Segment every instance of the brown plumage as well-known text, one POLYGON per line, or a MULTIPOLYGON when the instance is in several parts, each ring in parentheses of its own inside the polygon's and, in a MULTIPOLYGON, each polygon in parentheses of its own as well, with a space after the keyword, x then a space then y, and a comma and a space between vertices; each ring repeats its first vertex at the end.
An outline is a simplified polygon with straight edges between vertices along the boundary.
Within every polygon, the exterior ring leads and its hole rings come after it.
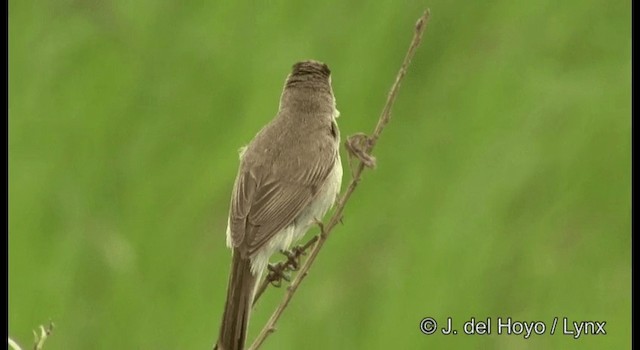
POLYGON ((257 283, 268 262, 270 256, 276 251, 288 248, 290 244, 303 236, 316 219, 320 220, 333 204, 340 189, 342 170, 339 153, 339 133, 335 119, 339 114, 335 107, 329 68, 325 64, 314 61, 297 62, 286 80, 277 116, 258 133, 241 155, 241 160, 232 195, 227 232, 227 243, 232 249, 233 256, 227 298, 217 348, 221 350, 243 350, 251 306, 257 283))

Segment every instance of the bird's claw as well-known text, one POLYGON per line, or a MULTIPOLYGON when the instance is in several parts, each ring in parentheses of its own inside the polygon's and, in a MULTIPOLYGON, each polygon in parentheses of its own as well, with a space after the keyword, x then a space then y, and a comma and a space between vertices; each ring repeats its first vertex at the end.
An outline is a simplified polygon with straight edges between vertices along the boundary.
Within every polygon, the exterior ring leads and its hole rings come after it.
POLYGON ((282 284, 282 280, 284 277, 284 264, 280 262, 275 264, 270 263, 266 266, 269 272, 266 278, 273 287, 279 288, 282 284))
POLYGON ((281 251, 282 254, 286 256, 287 260, 284 264, 285 266, 285 270, 297 271, 300 265, 300 247, 295 247, 288 251, 281 251))

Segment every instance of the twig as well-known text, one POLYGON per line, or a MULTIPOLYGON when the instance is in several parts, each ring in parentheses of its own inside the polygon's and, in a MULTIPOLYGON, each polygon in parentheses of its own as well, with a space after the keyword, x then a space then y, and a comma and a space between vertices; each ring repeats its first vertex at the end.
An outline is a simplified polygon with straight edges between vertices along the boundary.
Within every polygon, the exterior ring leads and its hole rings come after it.
POLYGON ((34 337, 34 345, 33 349, 36 350, 42 350, 44 343, 53 330, 54 326, 54 323, 50 321, 48 327, 40 326, 40 334, 38 334, 35 330, 33 331, 34 337))
MULTIPOLYGON (((42 350, 44 343, 48 337, 52 332, 54 327, 54 323, 50 320, 48 327, 45 327, 41 325, 39 326, 40 334, 33 330, 34 337, 34 341, 33 350, 42 350)), ((18 343, 9 337, 8 338, 8 346, 13 350, 23 350, 18 343)))
MULTIPOLYGON (((353 177, 345 192, 337 202, 335 211, 327 223, 321 227, 321 232, 312 248, 306 261, 285 293, 282 300, 254 341, 249 350, 256 350, 261 346, 269 335, 275 331, 275 326, 300 284, 307 275, 310 267, 313 263, 332 230, 341 220, 346 203, 353 193, 359 182, 367 161, 361 157, 361 161, 353 173, 353 177)), ((425 28, 430 17, 430 11, 428 8, 418 20, 415 26, 414 36, 395 80, 389 92, 388 97, 377 124, 371 136, 366 138, 366 142, 347 142, 351 147, 359 143, 362 147, 363 154, 369 155, 391 117, 390 113, 396 98, 400 84, 422 39, 425 28)), ((359 152, 353 152, 356 157, 359 152)))
POLYGON ((8 346, 13 350, 22 350, 22 349, 17 342, 16 342, 9 337, 8 338, 8 346))

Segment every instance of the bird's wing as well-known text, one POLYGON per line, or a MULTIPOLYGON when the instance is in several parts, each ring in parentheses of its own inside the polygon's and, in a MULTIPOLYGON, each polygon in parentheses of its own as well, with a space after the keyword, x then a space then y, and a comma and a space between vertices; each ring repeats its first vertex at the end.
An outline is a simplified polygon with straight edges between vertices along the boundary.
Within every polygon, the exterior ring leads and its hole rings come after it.
POLYGON ((291 223, 315 196, 322 187, 335 164, 335 157, 322 157, 311 169, 304 170, 289 179, 281 179, 277 176, 265 171, 265 175, 261 177, 250 169, 240 170, 233 189, 229 220, 231 240, 234 247, 239 247, 241 252, 252 254, 261 247, 272 237, 291 223))

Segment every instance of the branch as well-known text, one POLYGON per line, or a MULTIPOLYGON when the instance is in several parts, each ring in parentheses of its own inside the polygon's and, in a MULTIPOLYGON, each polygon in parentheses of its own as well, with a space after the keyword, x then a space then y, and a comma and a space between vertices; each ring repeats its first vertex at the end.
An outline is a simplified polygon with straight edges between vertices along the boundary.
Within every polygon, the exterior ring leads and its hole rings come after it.
POLYGON ((45 327, 41 325, 40 328, 40 334, 37 334, 36 331, 33 331, 34 337, 34 345, 33 349, 36 350, 41 350, 43 347, 44 343, 52 332, 54 327, 54 323, 50 321, 48 326, 46 329, 45 327))
POLYGON ((18 343, 17 343, 9 337, 8 338, 8 346, 13 350, 22 350, 18 343))
MULTIPOLYGON (((35 330, 33 331, 34 337, 34 341, 33 350, 42 350, 44 343, 48 337, 52 332, 54 327, 54 323, 50 321, 48 327, 45 327, 41 325, 39 326, 40 334, 38 334, 35 330)), ((8 338, 8 346, 13 350, 22 350, 19 344, 9 337, 8 338)))
POLYGON ((382 111, 377 124, 371 136, 357 135, 348 139, 346 145, 350 152, 361 160, 353 172, 353 177, 345 192, 337 202, 335 211, 326 225, 319 224, 321 233, 310 241, 306 246, 313 242, 309 256, 291 284, 287 289, 282 300, 248 350, 256 350, 262 345, 268 336, 276 330, 275 326, 284 311, 301 283, 307 275, 310 268, 334 227, 340 222, 343 215, 344 207, 360 181, 365 166, 372 167, 375 163, 374 159, 369 155, 376 144, 383 130, 390 120, 391 116, 391 110, 395 101, 401 82, 422 39, 423 34, 430 17, 430 12, 428 8, 417 21, 413 38, 394 82, 389 92, 386 103, 382 111))

